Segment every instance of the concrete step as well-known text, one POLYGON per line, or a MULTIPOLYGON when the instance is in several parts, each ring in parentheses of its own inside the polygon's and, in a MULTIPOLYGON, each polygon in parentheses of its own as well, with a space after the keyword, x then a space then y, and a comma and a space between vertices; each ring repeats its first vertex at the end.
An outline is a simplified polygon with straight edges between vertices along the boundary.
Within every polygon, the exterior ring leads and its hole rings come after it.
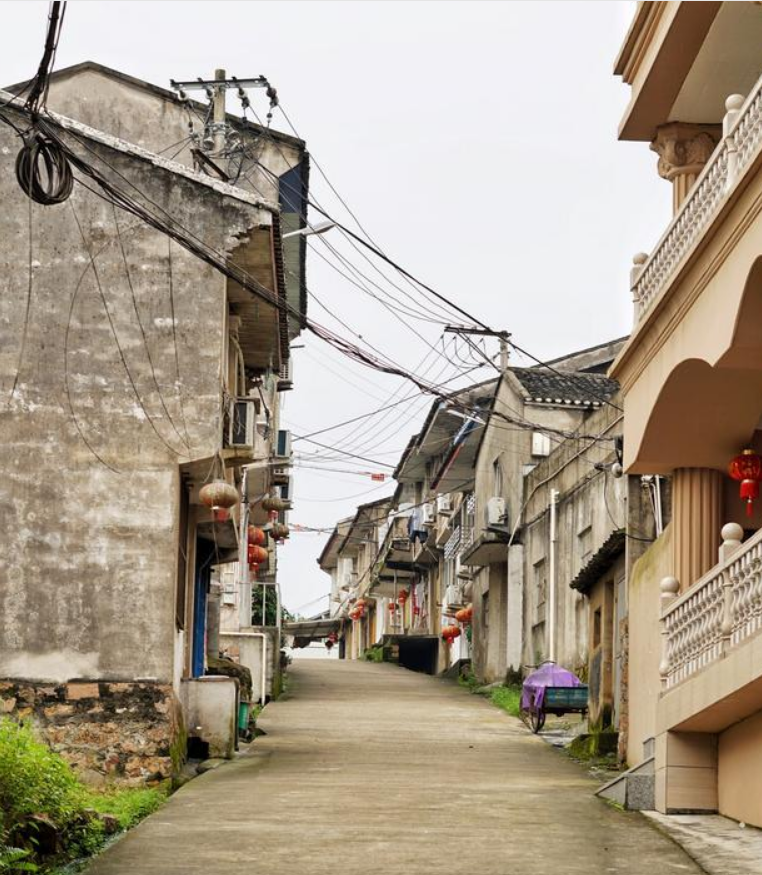
POLYGON ((595 795, 614 802, 629 810, 653 810, 655 806, 655 776, 654 757, 651 756, 636 766, 624 772, 605 784, 596 791, 595 795))

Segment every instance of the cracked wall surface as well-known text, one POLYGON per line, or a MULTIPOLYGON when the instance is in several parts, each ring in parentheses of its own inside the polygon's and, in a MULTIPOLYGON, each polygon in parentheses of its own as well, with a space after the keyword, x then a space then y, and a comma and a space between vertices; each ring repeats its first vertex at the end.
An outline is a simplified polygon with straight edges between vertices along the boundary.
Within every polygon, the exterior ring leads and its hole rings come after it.
MULTIPOLYGON (((0 334, 0 527, 4 545, 0 562, 0 678, 63 683, 71 679, 172 682, 175 657, 175 599, 180 463, 211 456, 219 447, 222 397, 221 366, 226 327, 226 279, 175 243, 161 233, 120 212, 78 184, 68 202, 54 207, 31 206, 12 173, 20 141, 5 125, 0 130, 0 334)), ((220 252, 231 252, 251 229, 270 224, 268 212, 104 142, 89 142, 88 158, 114 181, 129 181, 144 200, 220 252)))

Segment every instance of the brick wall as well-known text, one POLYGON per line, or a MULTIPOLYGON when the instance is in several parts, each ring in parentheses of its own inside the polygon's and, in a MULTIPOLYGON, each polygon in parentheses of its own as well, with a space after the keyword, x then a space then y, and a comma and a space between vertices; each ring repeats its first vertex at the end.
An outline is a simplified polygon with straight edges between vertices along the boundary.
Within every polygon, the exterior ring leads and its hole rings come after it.
POLYGON ((186 750, 181 712, 171 685, 151 682, 72 681, 61 685, 33 682, 0 680, 0 713, 19 720, 31 721, 42 739, 65 758, 87 783, 101 784, 111 781, 130 784, 152 783, 170 777, 180 764, 186 750))

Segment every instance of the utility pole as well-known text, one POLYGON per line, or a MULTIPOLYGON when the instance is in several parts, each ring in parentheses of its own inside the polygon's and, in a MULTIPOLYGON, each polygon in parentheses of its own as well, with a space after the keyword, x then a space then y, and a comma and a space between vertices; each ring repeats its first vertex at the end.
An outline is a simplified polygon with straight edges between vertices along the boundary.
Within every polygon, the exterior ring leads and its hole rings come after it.
POLYGON ((210 121, 206 122, 204 136, 200 139, 199 150, 209 155, 220 157, 227 155, 229 148, 230 127, 227 122, 226 109, 226 94, 229 89, 235 89, 244 111, 251 105, 245 89, 254 88, 264 88, 271 105, 267 115, 268 123, 272 116, 272 111, 278 104, 277 91, 264 76, 241 79, 234 77, 227 78, 225 69, 220 68, 215 70, 215 77, 210 80, 199 79, 184 81, 170 80, 170 84, 182 101, 188 101, 188 92, 203 91, 211 105, 210 121))
POLYGON ((213 122, 212 126, 213 140, 213 154, 218 157, 225 151, 227 129, 226 124, 226 90, 225 85, 226 73, 225 69, 216 69, 215 74, 215 80, 217 84, 213 87, 212 103, 213 107, 213 122))
MULTIPOLYGON (((495 337, 499 339, 500 349, 500 358, 499 369, 502 374, 508 367, 509 361, 509 356, 508 341, 512 333, 505 331, 494 331, 489 329, 471 328, 465 326, 447 325, 444 329, 444 333, 452 333, 461 336, 478 354, 487 360, 487 357, 482 350, 471 341, 469 336, 474 335, 491 337, 495 337)), ((494 363, 488 359, 489 364, 494 363)))

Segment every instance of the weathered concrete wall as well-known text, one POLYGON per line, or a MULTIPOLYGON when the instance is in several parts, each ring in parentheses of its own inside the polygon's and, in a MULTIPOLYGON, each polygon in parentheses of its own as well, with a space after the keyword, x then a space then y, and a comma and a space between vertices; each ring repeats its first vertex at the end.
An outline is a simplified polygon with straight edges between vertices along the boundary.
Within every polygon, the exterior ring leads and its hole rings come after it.
MULTIPOLYGON (((124 215, 118 216, 129 271, 125 268, 111 207, 78 185, 65 205, 31 208, 31 254, 29 230, 30 203, 19 189, 12 170, 19 142, 5 126, 0 131, 0 272, 6 286, 0 300, 0 435, 4 449, 0 469, 0 530, 6 534, 0 568, 0 677, 62 682, 72 678, 131 680, 146 678, 172 684, 175 653, 174 607, 180 462, 212 455, 220 444, 220 364, 226 303, 224 278, 174 244, 171 269, 180 374, 178 383, 169 300, 170 269, 167 238, 124 215), (17 384, 9 399, 20 356, 32 257, 30 317, 17 384), (144 342, 135 311, 137 307, 146 336, 144 342)), ((239 246, 249 230, 269 218, 260 209, 104 144, 89 145, 115 169, 101 168, 108 175, 123 174, 180 223, 223 253, 239 246)))
POLYGON ((238 701, 238 681, 234 678, 219 676, 207 676, 205 677, 184 679, 182 685, 182 698, 184 710, 187 716, 187 728, 188 736, 197 738, 208 744, 209 757, 233 758, 237 737, 238 701))
POLYGON ((269 659, 265 667, 263 684, 263 649, 268 646, 271 650, 271 641, 269 635, 264 639, 260 637, 254 637, 243 632, 224 632, 220 632, 220 644, 222 652, 227 656, 238 661, 251 672, 252 689, 251 702, 264 702, 267 694, 271 691, 272 675, 272 661, 269 659))
POLYGON ((638 765, 644 758, 643 744, 656 736, 656 716, 660 685, 659 664, 661 659, 660 610, 660 581, 672 571, 672 528, 670 524, 662 536, 634 563, 628 582, 629 617, 628 676, 627 691, 628 705, 627 761, 630 766, 638 765))
POLYGON ((617 661, 621 651, 620 631, 617 619, 617 602, 619 590, 618 582, 624 579, 624 556, 620 555, 614 565, 593 585, 586 598, 588 606, 588 665, 587 680, 589 688, 589 705, 588 720, 591 728, 601 729, 617 725, 615 707, 617 696, 617 684, 622 681, 617 675, 617 661))
MULTIPOLYGON (((593 445, 590 441, 568 440, 560 445, 527 476, 525 486, 526 499, 524 541, 525 548, 524 639, 524 661, 533 664, 548 658, 548 612, 550 608, 550 490, 556 490, 555 600, 556 612, 555 658, 557 662, 585 674, 588 662, 588 604, 581 594, 569 587, 571 582, 613 531, 626 526, 625 496, 626 480, 593 468, 596 462, 609 464, 616 459, 610 442, 593 445)), ((585 434, 614 436, 621 433, 620 413, 607 405, 585 418, 582 428, 585 434)))
POLYGON ((48 685, 0 681, 0 712, 18 719, 31 720, 44 740, 74 766, 87 783, 98 784, 113 781, 136 784, 165 779, 177 768, 185 752, 184 728, 179 703, 170 685, 147 682, 74 682, 48 685))
MULTIPOLYGON (((474 620, 473 661, 476 674, 486 681, 504 679, 507 669, 520 670, 522 659, 517 656, 521 650, 525 664, 534 664, 537 653, 532 627, 537 622, 527 622, 522 614, 535 609, 529 592, 517 597, 515 588, 522 586, 520 569, 512 568, 510 587, 513 594, 509 597, 508 566, 508 553, 506 548, 503 562, 477 571, 474 580, 474 620), (483 611, 489 591, 489 630, 485 625, 483 611)), ((539 462, 532 454, 532 431, 514 428, 497 416, 492 417, 481 442, 475 472, 475 493, 477 501, 477 526, 473 537, 478 538, 485 529, 487 500, 501 494, 506 501, 508 529, 512 530, 517 518, 522 515, 525 487, 526 466, 539 462), (496 470, 498 464, 502 478, 502 487, 498 480, 496 470)), ((585 411, 564 407, 548 407, 526 403, 517 381, 510 375, 501 381, 495 403, 495 411, 506 415, 523 417, 542 426, 558 430, 572 430, 582 421, 585 411)), ((524 519, 531 519, 531 515, 524 511, 524 519)))
MULTIPOLYGON (((143 87, 137 82, 131 83, 129 77, 120 77, 92 68, 52 77, 47 104, 51 109, 96 128, 193 168, 192 143, 187 142, 189 113, 179 100, 152 86, 143 87)), ((268 173, 257 167, 258 161, 278 177, 301 159, 301 153, 298 140, 273 131, 261 137, 254 125, 247 134, 242 125, 237 125, 239 136, 247 142, 252 156, 245 159, 238 182, 246 189, 268 199, 278 201, 277 184, 268 173)), ((196 133, 203 133, 202 122, 194 112, 192 118, 196 133)))

